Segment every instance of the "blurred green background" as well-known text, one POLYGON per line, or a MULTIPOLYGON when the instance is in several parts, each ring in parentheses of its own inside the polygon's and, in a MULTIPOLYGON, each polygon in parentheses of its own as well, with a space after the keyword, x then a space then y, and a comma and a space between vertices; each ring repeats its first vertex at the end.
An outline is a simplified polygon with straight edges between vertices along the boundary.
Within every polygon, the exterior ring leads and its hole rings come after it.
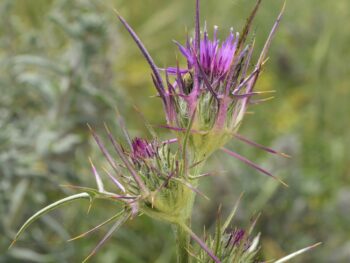
MULTIPOLYGON (((113 11, 114 6, 127 19, 142 39, 160 67, 174 65, 177 52, 172 40, 185 41, 186 31, 193 28, 194 1, 182 0, 75 0, 0 0, 0 258, 0 262, 80 262, 94 247, 107 229, 102 230, 82 240, 68 243, 67 239, 96 225, 114 213, 116 205, 99 202, 95 204, 90 214, 85 213, 89 204, 84 202, 71 204, 47 215, 31 226, 14 248, 7 252, 7 247, 20 224, 33 213, 47 204, 74 192, 61 186, 66 183, 78 185, 94 186, 87 159, 91 155, 97 163, 103 158, 89 135, 86 123, 90 124, 103 134, 103 122, 107 122, 118 135, 115 110, 116 105, 125 118, 132 135, 147 136, 140 116, 133 110, 135 105, 154 124, 165 123, 150 79, 150 71, 136 46, 118 22, 113 11)), ((256 231, 262 233, 261 259, 275 259, 308 245, 321 241, 323 245, 292 262, 350 262, 350 88, 350 2, 346 0, 291 0, 287 2, 285 15, 271 48, 269 62, 257 86, 258 90, 276 90, 276 99, 250 108, 254 114, 248 115, 239 133, 255 141, 288 153, 294 157, 287 160, 275 157, 234 140, 229 146, 281 177, 289 184, 290 188, 283 188, 274 181, 221 153, 214 155, 206 168, 210 171, 225 170, 225 174, 204 180, 200 188, 211 197, 210 201, 198 199, 193 221, 194 230, 199 234, 205 226, 212 229, 218 205, 222 203, 224 216, 235 202, 241 192, 246 192, 234 223, 239 227, 246 227, 253 216, 262 212, 256 231)), ((125 225, 90 262, 175 262, 174 241, 170 227, 144 217, 139 217, 125 225)), ((239 32, 254 4, 253 0, 202 0, 202 21, 206 20, 209 28, 218 24, 223 39, 232 25, 239 32)), ((257 40, 257 55, 282 5, 282 1, 264 0, 253 27, 257 40)), ((162 136, 170 137, 163 129, 162 136)))

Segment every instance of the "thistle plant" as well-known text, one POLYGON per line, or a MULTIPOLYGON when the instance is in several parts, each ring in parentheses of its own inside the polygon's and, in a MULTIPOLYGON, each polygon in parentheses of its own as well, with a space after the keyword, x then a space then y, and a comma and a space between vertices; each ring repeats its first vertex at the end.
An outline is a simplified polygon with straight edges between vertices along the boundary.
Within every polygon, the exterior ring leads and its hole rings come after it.
POLYGON ((89 259, 123 223, 139 215, 143 214, 172 225, 176 238, 178 262, 191 262, 193 258, 199 262, 253 262, 257 253, 259 235, 251 239, 255 219, 248 230, 230 228, 230 223, 237 208, 237 204, 224 224, 218 220, 214 237, 204 234, 203 240, 191 230, 191 218, 196 195, 206 196, 198 190, 199 180, 209 173, 202 173, 203 165, 209 156, 220 149, 267 175, 274 176, 251 161, 223 147, 233 137, 274 154, 286 155, 253 142, 237 134, 249 104, 265 100, 253 100, 252 98, 263 93, 254 91, 254 87, 266 61, 268 49, 281 19, 284 7, 275 22, 257 61, 252 70, 250 66, 254 47, 254 39, 248 40, 248 34, 261 1, 258 0, 241 33, 234 33, 233 29, 221 44, 217 36, 218 28, 214 27, 212 40, 205 25, 202 33, 200 29, 199 8, 200 1, 196 0, 195 25, 194 38, 187 37, 186 45, 175 43, 186 60, 188 67, 182 68, 177 60, 175 67, 160 69, 155 63, 139 37, 122 16, 117 12, 118 17, 137 44, 150 66, 155 87, 162 101, 167 122, 165 127, 175 132, 176 137, 162 141, 154 130, 150 129, 151 139, 136 138, 131 139, 123 120, 119 119, 119 125, 124 133, 127 145, 123 145, 113 135, 109 128, 105 126, 109 144, 116 151, 112 155, 98 134, 89 126, 92 135, 110 167, 97 167, 90 158, 91 169, 96 181, 97 189, 70 185, 66 186, 82 192, 56 202, 41 210, 26 221, 17 234, 13 243, 34 220, 43 214, 63 204, 78 199, 85 198, 90 200, 90 207, 95 199, 102 199, 112 202, 119 202, 122 206, 121 211, 92 229, 72 239, 82 238, 110 222, 114 222, 113 226, 85 260, 89 259), (196 253, 191 244, 191 238, 199 245, 200 250, 196 253), (109 178, 109 189, 113 186, 114 190, 106 190, 103 177, 109 178))

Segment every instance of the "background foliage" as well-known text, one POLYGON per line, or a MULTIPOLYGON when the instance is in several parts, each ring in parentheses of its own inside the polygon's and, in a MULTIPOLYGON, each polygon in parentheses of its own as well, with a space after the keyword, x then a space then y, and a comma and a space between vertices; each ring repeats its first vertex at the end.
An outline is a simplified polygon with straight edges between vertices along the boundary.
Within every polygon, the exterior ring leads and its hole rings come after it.
MULTIPOLYGON (((117 21, 111 8, 116 7, 137 31, 160 67, 173 65, 177 51, 171 40, 184 41, 186 28, 191 31, 193 24, 193 1, 151 0, 110 0, 106 1, 80 0, 1 0, 0 5, 0 250, 0 262, 78 262, 86 256, 102 236, 104 231, 82 240, 67 244, 67 239, 95 225, 113 213, 115 206, 103 203, 95 204, 90 214, 86 214, 87 203, 74 204, 46 216, 28 230, 20 242, 10 252, 6 249, 19 225, 35 211, 47 204, 72 192, 61 185, 66 183, 84 185, 94 185, 87 161, 88 156, 103 161, 88 132, 87 122, 101 131, 103 122, 107 122, 117 133, 115 107, 120 109, 133 135, 145 135, 145 129, 133 106, 137 106, 152 123, 160 124, 164 122, 158 99, 149 98, 155 94, 150 78, 148 66, 127 34, 117 21)), ((321 240, 324 245, 293 262, 350 262, 350 168, 350 124, 348 115, 350 111, 349 71, 350 49, 348 44, 350 40, 350 2, 346 0, 331 0, 288 1, 284 19, 270 51, 270 60, 258 85, 259 90, 276 89, 276 99, 251 108, 254 114, 247 116, 240 133, 258 142, 285 151, 294 157, 289 160, 282 160, 237 142, 231 143, 241 154, 268 168, 289 183, 290 188, 284 189, 272 180, 263 176, 221 153, 212 158, 207 170, 226 172, 222 175, 207 179, 202 188, 211 198, 210 202, 198 198, 193 224, 196 232, 201 232, 204 224, 208 230, 213 226, 218 205, 222 202, 224 215, 230 209, 241 192, 246 192, 236 220, 236 226, 244 227, 255 214, 263 213, 256 229, 262 233, 261 257, 267 259, 275 258, 321 240)), ((175 261, 174 242, 170 229, 161 223, 140 216, 121 229, 91 262, 171 262, 175 261)), ((232 25, 239 31, 255 1, 231 0, 202 0, 202 20, 206 20, 209 27, 215 24, 220 25, 222 38, 232 25)), ((259 12, 255 24, 258 49, 262 45, 283 1, 265 0, 259 12)))

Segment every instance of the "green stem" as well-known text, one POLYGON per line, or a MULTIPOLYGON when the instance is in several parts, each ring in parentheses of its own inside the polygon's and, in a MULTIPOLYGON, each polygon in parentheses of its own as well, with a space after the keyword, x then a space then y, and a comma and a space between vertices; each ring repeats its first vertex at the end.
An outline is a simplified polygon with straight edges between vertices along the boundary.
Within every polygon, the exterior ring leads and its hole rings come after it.
MULTIPOLYGON (((192 190, 186 189, 188 194, 186 200, 187 204, 183 211, 183 216, 181 222, 177 222, 174 226, 174 230, 176 239, 177 253, 177 263, 188 263, 192 262, 192 258, 189 254, 191 237, 190 233, 187 229, 191 229, 191 220, 193 208, 194 203, 196 195, 192 190)), ((190 173, 193 175, 199 175, 203 164, 198 164, 196 167, 192 168, 190 173)), ((198 181, 194 179, 191 183, 194 187, 198 187, 198 181)))
POLYGON ((190 263, 191 261, 188 251, 190 243, 190 235, 185 231, 181 225, 175 225, 174 228, 176 237, 177 255, 177 263, 190 263))
POLYGON ((189 252, 189 247, 191 238, 189 232, 184 229, 184 225, 190 228, 191 226, 191 222, 192 212, 196 194, 192 191, 188 191, 189 194, 187 198, 187 205, 183 213, 183 218, 181 222, 179 222, 174 226, 175 228, 176 243, 177 249, 177 263, 190 263, 191 261, 191 257, 188 252, 189 252))

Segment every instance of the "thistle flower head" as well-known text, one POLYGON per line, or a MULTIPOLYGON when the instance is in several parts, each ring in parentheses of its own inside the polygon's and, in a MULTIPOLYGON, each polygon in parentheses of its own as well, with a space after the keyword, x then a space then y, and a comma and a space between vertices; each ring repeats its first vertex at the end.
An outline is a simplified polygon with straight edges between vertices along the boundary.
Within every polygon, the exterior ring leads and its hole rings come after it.
POLYGON ((113 136, 109 129, 106 127, 108 137, 120 161, 116 163, 116 159, 108 151, 100 137, 91 129, 94 138, 110 166, 110 169, 103 167, 105 174, 116 187, 114 192, 110 192, 105 189, 102 183, 102 178, 92 163, 92 169, 95 176, 99 192, 106 195, 115 200, 121 201, 131 208, 132 214, 145 213, 153 217, 175 223, 182 220, 183 214, 189 200, 189 196, 193 196, 193 191, 196 191, 188 177, 188 170, 181 157, 177 151, 173 152, 169 146, 169 141, 162 142, 155 138, 149 141, 142 138, 129 139, 129 148, 121 145, 113 136))
MULTIPOLYGON (((239 205, 240 199, 235 203, 236 204, 232 211, 226 220, 222 224, 221 219, 221 211, 217 214, 216 230, 214 235, 205 234, 205 241, 207 245, 211 250, 215 252, 219 259, 221 263, 238 262, 244 262, 248 263, 252 262, 256 262, 256 255, 259 249, 258 245, 260 236, 259 234, 254 237, 252 236, 254 228, 258 219, 253 220, 251 224, 247 229, 235 228, 231 228, 230 225, 235 215, 239 205)), ((201 262, 206 262, 210 260, 208 254, 201 251, 198 252, 200 253, 196 253, 201 262)))
POLYGON ((187 39, 185 46, 175 42, 187 62, 187 68, 180 68, 179 65, 165 69, 167 84, 170 96, 170 103, 175 114, 168 115, 169 125, 172 129, 182 130, 188 127, 189 120, 194 116, 190 141, 192 150, 201 158, 205 158, 228 142, 237 131, 243 119, 249 104, 253 102, 252 97, 262 93, 256 92, 254 88, 266 58, 267 51, 280 19, 282 12, 279 16, 254 67, 249 67, 252 63, 251 59, 254 47, 254 40, 246 43, 251 24, 261 1, 258 1, 241 34, 231 29, 226 39, 221 43, 217 36, 218 26, 214 27, 213 37, 210 38, 205 25, 204 32, 200 32, 199 21, 199 7, 197 2, 195 35, 193 39, 187 39), (174 82, 169 82, 169 76, 173 76, 174 82))
POLYGON ((175 42, 187 62, 187 67, 181 68, 178 61, 175 67, 164 68, 165 76, 165 82, 158 68, 147 50, 137 35, 125 20, 118 14, 120 20, 135 41, 151 67, 153 82, 162 101, 166 115, 167 123, 165 127, 176 132, 179 143, 187 146, 186 150, 194 163, 202 161, 209 157, 212 153, 219 149, 242 161, 263 173, 272 176, 271 174, 237 153, 222 148, 233 136, 248 144, 262 149, 274 154, 286 155, 250 141, 237 134, 240 125, 246 113, 249 104, 265 101, 266 99, 253 99, 253 97, 264 93, 253 90, 266 60, 267 52, 280 21, 284 10, 284 5, 272 28, 258 59, 253 67, 251 60, 254 48, 254 39, 247 41, 251 26, 261 1, 258 0, 241 33, 230 31, 228 37, 222 42, 217 38, 218 27, 214 27, 213 37, 210 38, 205 25, 204 32, 200 30, 199 8, 200 0, 196 0, 195 27, 193 39, 187 38, 185 46, 175 42))

